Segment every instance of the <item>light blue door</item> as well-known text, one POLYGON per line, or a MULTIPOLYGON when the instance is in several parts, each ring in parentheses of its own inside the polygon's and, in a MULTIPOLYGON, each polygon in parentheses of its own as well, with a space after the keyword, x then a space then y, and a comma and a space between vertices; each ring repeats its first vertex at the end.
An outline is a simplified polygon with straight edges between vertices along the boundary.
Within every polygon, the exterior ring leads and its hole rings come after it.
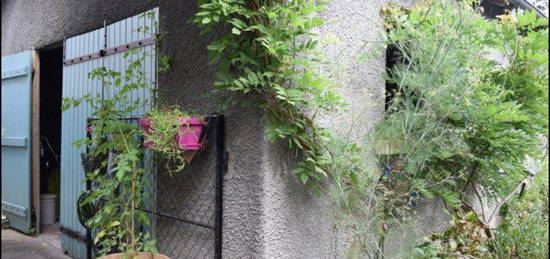
POLYGON ((31 135, 31 109, 32 55, 30 50, 10 56, 2 57, 2 83, 1 87, 2 115, 2 146, 1 150, 2 204, 2 213, 7 216, 11 227, 26 233, 31 233, 31 135))
MULTIPOLYGON (((72 37, 66 39, 64 44, 65 58, 63 66, 63 98, 74 98, 89 94, 94 97, 98 95, 108 98, 113 95, 114 88, 103 87, 100 80, 90 80, 88 75, 92 70, 102 66, 119 71, 125 71, 129 62, 124 57, 124 47, 132 44, 136 44, 153 54, 154 42, 146 40, 151 37, 138 28, 146 26, 154 33, 156 32, 156 25, 150 17, 141 14, 107 25, 103 28, 72 37), (99 55, 100 51, 104 51, 105 55, 99 55)), ((92 107, 84 101, 80 106, 62 112, 61 165, 61 210, 60 223, 63 228, 82 237, 86 236, 86 230, 80 223, 77 213, 77 201, 80 195, 85 189, 84 179, 85 175, 81 163, 81 153, 85 152, 85 147, 76 148, 70 143, 86 137, 87 119, 92 118, 92 107)), ((86 258, 87 249, 84 241, 66 233, 62 233, 61 242, 63 249, 74 258, 86 258)), ((146 57, 143 63, 148 78, 154 82, 155 76, 155 55, 146 57)), ((129 94, 132 102, 137 99, 146 100, 150 99, 150 89, 138 89, 129 94)), ((137 117, 142 116, 148 109, 144 107, 130 116, 137 117)), ((154 11, 158 18, 158 7, 154 11)))

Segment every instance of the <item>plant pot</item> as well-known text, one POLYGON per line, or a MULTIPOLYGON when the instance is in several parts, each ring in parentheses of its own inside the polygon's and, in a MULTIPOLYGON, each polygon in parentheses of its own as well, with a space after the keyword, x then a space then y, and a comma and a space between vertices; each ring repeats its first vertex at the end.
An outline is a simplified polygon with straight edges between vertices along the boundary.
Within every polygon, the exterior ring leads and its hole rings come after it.
MULTIPOLYGON (((179 134, 174 137, 178 145, 179 149, 184 150, 200 150, 202 147, 202 138, 203 130, 206 124, 201 118, 193 117, 184 117, 176 119, 182 123, 179 130, 179 134)), ((144 130, 148 134, 152 134, 151 119, 145 118, 139 119, 139 124, 144 130)), ((154 143, 150 141, 147 141, 144 143, 145 147, 150 148, 154 143)))
POLYGON ((125 257, 123 257, 124 253, 119 253, 111 254, 97 258, 100 259, 119 259, 123 258, 134 259, 137 255, 137 259, 169 259, 171 258, 163 254, 157 253, 143 252, 139 252, 136 254, 128 255, 125 257))
POLYGON ((179 118, 177 119, 183 123, 180 127, 180 132, 177 137, 177 141, 178 145, 181 150, 198 150, 202 148, 202 141, 201 137, 203 133, 203 129, 206 125, 204 121, 199 118, 194 117, 192 118, 179 118))

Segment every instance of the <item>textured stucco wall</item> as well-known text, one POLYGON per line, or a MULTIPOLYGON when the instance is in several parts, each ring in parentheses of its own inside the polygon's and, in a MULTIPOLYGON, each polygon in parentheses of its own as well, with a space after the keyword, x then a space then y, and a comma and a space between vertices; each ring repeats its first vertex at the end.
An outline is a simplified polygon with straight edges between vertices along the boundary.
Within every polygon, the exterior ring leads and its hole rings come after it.
POLYGON ((347 104, 346 111, 341 111, 323 116, 317 120, 322 125, 334 131, 337 135, 355 142, 364 143, 366 136, 378 120, 382 118, 384 108, 385 82, 383 76, 385 69, 385 61, 384 48, 381 49, 380 37, 382 22, 379 12, 385 0, 368 0, 362 1, 340 0, 328 2, 327 10, 320 15, 329 22, 318 31, 320 39, 330 41, 321 48, 327 62, 321 69, 333 79, 339 87, 337 90, 347 104), (366 59, 362 58, 368 53, 374 53, 376 57, 366 59))
POLYGON ((84 33, 103 26, 103 20, 107 20, 108 24, 131 16, 155 7, 155 1, 146 0, 140 1, 133 1, 129 5, 128 1, 118 0, 113 1, 99 0, 80 1, 62 0, 53 1, 49 0, 3 0, 2 5, 2 30, 1 34, 2 38, 1 55, 4 56, 31 49, 33 47, 38 49, 56 42, 62 41, 65 37, 69 37, 84 33))
MULTIPOLYGON (((376 121, 381 118, 384 107, 384 81, 382 76, 385 66, 385 58, 361 61, 360 56, 369 50, 368 42, 378 39, 377 29, 381 26, 378 14, 382 1, 372 0, 361 1, 349 0, 330 1, 326 10, 319 15, 330 22, 315 31, 321 41, 333 39, 333 41, 320 47, 324 58, 328 63, 320 67, 319 71, 328 75, 340 86, 337 91, 349 105, 342 110, 317 117, 317 122, 322 126, 328 128, 341 137, 349 136, 351 141, 362 142, 376 121)), ((293 168, 292 157, 283 147, 276 144, 270 144, 267 148, 265 160, 270 172, 264 175, 264 213, 265 253, 263 258, 342 258, 346 236, 336 229, 329 205, 329 198, 324 194, 318 197, 302 186, 294 175, 290 173, 293 168)))

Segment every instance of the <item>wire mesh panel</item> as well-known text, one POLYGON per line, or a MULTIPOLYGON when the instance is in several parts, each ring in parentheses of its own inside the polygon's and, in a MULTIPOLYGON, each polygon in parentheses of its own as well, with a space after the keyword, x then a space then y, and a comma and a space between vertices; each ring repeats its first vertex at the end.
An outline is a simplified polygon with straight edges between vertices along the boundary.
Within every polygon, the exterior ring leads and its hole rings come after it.
POLYGON ((157 237, 159 250, 172 258, 213 258, 215 241, 214 231, 215 225, 215 170, 191 170, 197 168, 188 168, 183 172, 171 177, 167 175, 159 174, 157 180, 157 209, 164 214, 173 215, 173 218, 169 217, 157 216, 156 223, 157 237))
POLYGON ((172 230, 160 239, 159 248, 161 252, 172 258, 215 258, 215 244, 212 231, 201 227, 187 224, 166 218, 165 219, 161 219, 163 228, 165 230, 172 230))
POLYGON ((171 176, 164 171, 161 165, 157 165, 158 169, 156 180, 157 212, 155 216, 156 225, 155 230, 158 248, 160 252, 167 255, 171 258, 221 258, 221 236, 222 202, 221 197, 224 166, 223 137, 223 117, 218 115, 210 116, 205 146, 203 151, 199 152, 192 162, 182 172, 171 176))

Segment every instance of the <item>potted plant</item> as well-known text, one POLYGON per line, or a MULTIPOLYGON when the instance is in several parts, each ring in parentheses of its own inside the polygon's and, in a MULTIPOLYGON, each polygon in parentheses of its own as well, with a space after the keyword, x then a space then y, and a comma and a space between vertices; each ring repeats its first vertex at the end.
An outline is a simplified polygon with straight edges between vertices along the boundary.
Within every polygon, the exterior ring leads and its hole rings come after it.
POLYGON ((157 252, 154 241, 148 232, 143 232, 144 226, 150 225, 150 220, 145 212, 138 209, 146 207, 146 203, 149 194, 146 189, 150 179, 142 164, 144 153, 141 141, 142 131, 136 123, 129 122, 112 114, 117 114, 116 105, 112 105, 113 99, 105 100, 89 100, 93 102, 102 101, 105 105, 96 113, 101 115, 88 126, 89 137, 85 142, 88 146, 88 151, 83 160, 87 180, 91 181, 94 187, 78 202, 79 209, 93 207, 93 213, 82 224, 96 232, 94 242, 98 254, 104 256, 98 258, 160 258, 164 259, 169 257, 157 252))
POLYGON ((201 118, 181 111, 179 107, 173 106, 160 109, 154 109, 148 112, 147 116, 139 120, 139 124, 145 130, 145 146, 159 152, 163 152, 168 149, 191 150, 199 150, 202 148, 203 132, 206 125, 205 121, 201 118))
POLYGON ((182 111, 178 106, 170 106, 149 111, 146 116, 140 119, 139 123, 144 132, 144 145, 159 155, 159 157, 167 160, 165 167, 170 175, 183 170, 186 164, 190 162, 199 150, 203 147, 206 123, 202 118, 190 114, 182 111))

